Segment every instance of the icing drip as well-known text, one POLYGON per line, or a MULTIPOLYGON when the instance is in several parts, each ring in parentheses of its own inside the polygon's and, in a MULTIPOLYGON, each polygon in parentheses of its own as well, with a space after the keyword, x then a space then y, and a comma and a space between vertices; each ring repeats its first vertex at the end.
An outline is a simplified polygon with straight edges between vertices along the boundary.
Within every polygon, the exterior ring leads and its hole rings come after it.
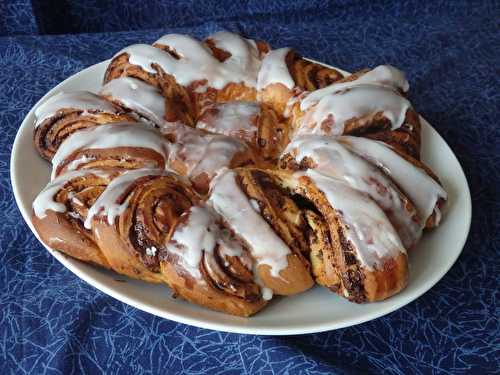
POLYGON ((253 102, 236 101, 226 103, 216 104, 207 110, 197 124, 197 128, 203 129, 207 131, 228 136, 237 136, 246 140, 251 140, 256 136, 257 132, 256 118, 260 113, 260 104, 253 102))
POLYGON ((295 83, 288 69, 286 62, 286 56, 292 50, 289 48, 280 48, 269 52, 262 61, 262 65, 259 72, 257 80, 257 90, 262 90, 269 85, 276 83, 282 84, 287 88, 291 90, 295 87, 295 83))
MULTIPOLYGON (((125 48, 116 54, 115 57, 124 53, 129 54, 129 63, 139 66, 146 71, 155 74, 156 70, 151 65, 156 64, 165 72, 175 77, 180 85, 187 86, 195 82, 206 82, 207 85, 216 89, 222 89, 231 82, 243 83, 249 87, 255 87, 260 60, 254 43, 249 42, 234 33, 214 34, 216 44, 221 47, 226 47, 232 56, 222 63, 213 56, 207 46, 195 39, 185 35, 173 34, 165 35, 154 44, 171 47, 181 58, 177 59, 168 53, 158 48, 143 44, 136 44, 125 48)), ((198 90, 203 90, 203 87, 198 87, 198 90)))
POLYGON ((357 258, 363 266, 370 270, 383 266, 385 259, 395 257, 402 253, 407 253, 394 228, 381 208, 368 196, 350 187, 343 182, 334 178, 327 177, 309 168, 305 173, 324 194, 330 204, 337 212, 345 225, 346 238, 353 244, 357 258))
POLYGON ((291 252, 287 245, 283 241, 273 230, 265 220, 254 209, 248 198, 238 185, 236 181, 236 174, 230 170, 225 170, 220 172, 216 178, 212 181, 211 188, 211 193, 208 202, 224 219, 235 233, 243 239, 248 244, 250 252, 255 259, 258 265, 268 265, 271 269, 271 276, 278 277, 281 270, 285 269, 288 265, 287 257, 291 252))
POLYGON ((37 127, 45 120, 55 115, 60 109, 70 109, 70 108, 83 111, 98 112, 104 112, 116 114, 119 110, 109 102, 92 93, 84 91, 76 91, 68 93, 61 92, 51 97, 42 104, 36 108, 35 113, 36 120, 35 125, 37 127))
POLYGON ((310 107, 304 103, 310 95, 303 100, 301 104, 301 109, 308 109, 307 110, 302 120, 297 134, 316 134, 339 135, 343 133, 345 124, 348 120, 374 114, 381 112, 392 123, 392 130, 399 128, 403 123, 407 111, 411 106, 410 102, 393 90, 384 86, 368 85, 356 85, 345 90, 328 93, 320 98, 314 106, 310 107))
POLYGON ((188 215, 188 220, 178 225, 171 239, 167 245, 167 250, 179 257, 180 264, 195 278, 201 278, 199 266, 204 252, 212 254, 217 245, 224 255, 240 257, 243 253, 243 248, 238 242, 231 238, 229 233, 221 228, 217 223, 218 215, 207 207, 192 206, 188 213, 183 215, 188 215))
POLYGON ((282 155, 292 155, 299 165, 305 158, 314 161, 314 169, 322 174, 342 181, 352 188, 367 194, 384 210, 400 235, 405 247, 410 248, 419 238, 422 231, 423 223, 413 221, 415 212, 410 212, 405 208, 404 197, 391 180, 381 171, 377 167, 351 151, 340 143, 333 137, 317 136, 311 135, 294 138, 282 155))
POLYGON ((122 214, 128 207, 128 198, 122 203, 117 202, 132 184, 139 178, 147 176, 159 176, 163 175, 167 176, 172 174, 163 170, 155 169, 140 169, 127 171, 114 179, 110 183, 91 207, 88 212, 87 217, 84 223, 84 227, 91 230, 92 219, 97 215, 107 217, 107 221, 109 225, 113 225, 116 217, 122 214))
POLYGON ((409 84, 405 77, 403 72, 393 66, 387 65, 381 65, 365 73, 358 78, 352 81, 334 83, 324 88, 315 91, 309 94, 301 103, 301 110, 305 110, 321 100, 324 97, 333 93, 360 85, 372 85, 383 86, 389 88, 406 92, 409 90, 409 84))
POLYGON ((439 223, 440 215, 435 203, 440 199, 447 199, 447 194, 440 184, 431 177, 423 170, 410 163, 393 151, 386 145, 380 142, 359 137, 343 136, 338 139, 339 141, 354 152, 378 166, 388 173, 390 176, 412 201, 415 205, 420 216, 425 222, 432 213, 436 211, 436 222, 439 223))
MULTIPOLYGON (((156 131, 140 123, 114 123, 88 129, 81 130, 68 137, 61 145, 52 160, 53 165, 52 178, 54 178, 58 167, 61 163, 75 151, 83 149, 102 149, 120 147, 136 147, 152 149, 162 155, 166 161, 167 159, 169 143, 160 137, 156 131)), ((77 164, 72 166, 76 168, 77 164)))
POLYGON ((261 212, 260 207, 258 201, 254 199, 250 199, 249 201, 252 207, 256 212, 260 214, 261 212))
POLYGON ((273 297, 273 293, 272 289, 264 287, 261 287, 262 294, 262 298, 267 301, 271 300, 273 297))
POLYGON ((95 175, 101 177, 108 177, 110 173, 100 170, 96 170, 88 169, 90 170, 72 171, 58 177, 49 183, 38 195, 35 199, 32 205, 35 215, 42 220, 46 215, 46 211, 51 210, 55 212, 63 213, 67 211, 66 204, 57 202, 54 199, 55 195, 70 181, 76 178, 91 175, 95 175))
POLYGON ((196 130, 190 129, 186 129, 182 134, 178 134, 175 146, 171 148, 172 151, 169 158, 168 164, 172 165, 174 159, 179 159, 186 165, 187 171, 186 175, 191 178, 199 175, 205 172, 211 179, 220 168, 229 167, 235 155, 239 152, 245 152, 246 146, 237 140, 222 135, 212 134, 204 134, 196 130))
POLYGON ((147 84, 140 80, 128 77, 121 77, 110 81, 101 89, 100 94, 110 97, 110 99, 117 102, 122 106, 137 113, 148 120, 159 126, 165 121, 165 99, 157 89, 152 86, 147 84))

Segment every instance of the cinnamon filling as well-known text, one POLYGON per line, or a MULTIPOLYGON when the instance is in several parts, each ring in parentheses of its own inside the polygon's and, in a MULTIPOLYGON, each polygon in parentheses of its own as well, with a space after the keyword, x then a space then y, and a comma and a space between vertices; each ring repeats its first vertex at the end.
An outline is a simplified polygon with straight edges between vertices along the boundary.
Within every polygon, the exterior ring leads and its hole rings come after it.
POLYGON ((128 237, 132 246, 138 253, 145 265, 153 272, 159 272, 159 254, 171 228, 182 214, 192 206, 192 200, 183 192, 179 191, 174 187, 165 186, 158 182, 162 179, 157 179, 139 186, 141 192, 135 192, 135 199, 130 203, 136 205, 133 211, 129 231, 128 237))

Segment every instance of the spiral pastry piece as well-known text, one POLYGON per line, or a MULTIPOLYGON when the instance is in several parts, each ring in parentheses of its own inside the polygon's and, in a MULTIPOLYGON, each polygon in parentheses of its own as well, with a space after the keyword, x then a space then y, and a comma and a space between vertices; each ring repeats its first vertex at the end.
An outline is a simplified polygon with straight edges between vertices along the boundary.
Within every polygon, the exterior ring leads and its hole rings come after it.
POLYGON ((253 272, 254 262, 244 245, 228 230, 224 228, 221 217, 205 205, 196 205, 182 215, 176 225, 171 229, 167 246, 160 251, 160 260, 161 270, 164 278, 176 294, 191 302, 217 310, 241 316, 249 316, 261 309, 266 303, 266 298, 270 298, 269 293, 265 291, 261 292, 261 287, 256 283, 253 272))
POLYGON ((309 264, 303 254, 309 252, 307 241, 304 235, 305 221, 299 209, 287 194, 274 180, 273 176, 262 170, 252 168, 222 171, 212 183, 208 202, 222 218, 226 221, 229 228, 247 244, 249 252, 256 261, 256 274, 263 285, 279 295, 287 295, 299 293, 310 288, 314 284, 309 272, 309 264))
POLYGON ((139 80, 152 87, 152 89, 160 91, 165 98, 167 108, 166 117, 167 121, 181 121, 189 125, 193 125, 196 117, 196 108, 189 93, 185 87, 178 83, 173 75, 169 74, 171 65, 176 58, 159 48, 144 44, 135 44, 124 49, 115 55, 109 65, 104 75, 103 82, 106 86, 112 80, 122 77, 128 77, 134 79, 139 80))
POLYGON ((315 210, 305 215, 311 228, 310 241, 313 272, 318 282, 343 296, 351 301, 359 303, 383 300, 397 293, 406 286, 408 278, 408 267, 406 250, 393 226, 381 208, 369 197, 339 180, 327 177, 313 170, 295 175, 281 173, 281 180, 283 185, 313 203, 315 210))
POLYGON ((262 61, 262 65, 258 75, 257 86, 259 100, 264 103, 271 106, 280 114, 284 114, 288 102, 295 96, 305 91, 313 91, 327 86, 343 78, 343 74, 338 71, 304 59, 299 56, 291 48, 280 48, 269 52, 262 61))
POLYGON ((255 150, 256 154, 260 156, 265 162, 275 162, 278 156, 289 141, 288 134, 288 126, 285 122, 281 122, 277 114, 270 107, 253 102, 238 101, 234 102, 217 104, 208 107, 197 122, 196 127, 213 133, 221 134, 242 140, 255 150))
POLYGON ((108 168, 135 169, 149 167, 165 169, 168 158, 168 152, 169 142, 162 138, 159 133, 145 124, 137 123, 116 123, 103 126, 79 131, 67 138, 60 146, 52 161, 53 165, 52 176, 54 178, 68 171, 92 168, 108 168))
POLYGON ((408 91, 408 83, 401 72, 391 66, 382 66, 373 70, 355 74, 322 89, 306 94, 290 102, 289 112, 291 116, 295 135, 315 134, 328 135, 368 135, 373 133, 374 137, 395 145, 400 145, 402 150, 406 150, 413 155, 419 156, 420 138, 420 118, 402 92, 408 91))
POLYGON ((413 203, 390 178, 391 173, 386 174, 375 165, 359 156, 344 145, 341 141, 342 137, 332 137, 313 135, 296 137, 288 146, 281 157, 280 166, 285 169, 300 170, 313 169, 323 174, 341 181, 353 188, 369 196, 383 209, 398 233, 406 249, 412 248, 420 238, 424 224, 413 203))
POLYGON ((148 122, 159 128, 167 126, 172 126, 178 122, 189 125, 193 125, 193 121, 188 112, 184 111, 177 103, 163 96, 161 91, 154 87, 138 79, 131 77, 121 77, 111 80, 101 88, 100 95, 134 115, 138 120, 148 122))
POLYGON ((50 98, 36 109, 35 114, 36 120, 34 132, 34 141, 36 149, 42 157, 50 161, 63 141, 78 130, 92 128, 103 124, 127 121, 134 121, 134 118, 127 114, 120 108, 94 94, 84 91, 79 91, 68 93, 60 93, 50 98))
MULTIPOLYGON (((420 138, 421 128, 420 120, 418 114, 413 110, 409 110, 404 121, 398 129, 384 129, 380 130, 380 126, 371 127, 368 132, 364 132, 363 135, 369 138, 379 140, 390 145, 401 152, 417 159, 420 159, 420 148, 421 142, 420 138)), ((355 73, 337 82, 333 87, 335 91, 349 88, 353 85, 376 85, 386 87, 394 90, 404 95, 409 91, 409 84, 404 75, 401 71, 389 65, 381 65, 371 70, 365 69, 355 73)))
POLYGON ((96 243, 93 233, 84 226, 88 211, 113 178, 119 174, 115 171, 86 170, 70 172, 53 180, 37 196, 33 203, 32 221, 35 228, 42 241, 48 246, 77 259, 99 265, 103 267, 110 268, 108 261, 96 243))
POLYGON ((102 193, 89 210, 84 224, 86 229, 92 229, 97 243, 112 269, 121 274, 147 281, 154 282, 162 281, 158 256, 158 252, 166 242, 168 233, 179 217, 200 199, 184 179, 172 173, 154 169, 141 169, 125 172, 113 180, 102 193))

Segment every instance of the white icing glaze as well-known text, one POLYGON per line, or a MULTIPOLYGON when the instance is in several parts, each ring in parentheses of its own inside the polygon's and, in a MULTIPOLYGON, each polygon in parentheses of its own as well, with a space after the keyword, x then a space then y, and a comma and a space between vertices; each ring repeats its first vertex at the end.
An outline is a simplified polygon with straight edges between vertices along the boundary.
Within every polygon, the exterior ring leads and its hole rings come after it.
POLYGON ((261 279, 256 269, 258 263, 254 263, 253 266, 253 276, 254 281, 261 289, 262 298, 267 301, 271 300, 272 299, 274 294, 273 290, 264 286, 264 282, 261 279))
POLYGON ((157 64, 166 72, 172 74, 177 66, 176 59, 166 52, 147 44, 135 44, 124 48, 115 55, 113 59, 126 52, 129 55, 128 60, 130 64, 139 66, 144 70, 150 73, 156 74, 158 72, 153 68, 152 64, 157 64))
POLYGON ((192 36, 181 34, 168 34, 163 36, 154 43, 155 44, 163 46, 167 46, 175 51, 181 58, 191 60, 210 61, 215 60, 209 48, 201 42, 192 36))
POLYGON ((156 256, 157 250, 158 249, 154 246, 150 246, 152 247, 147 247, 146 250, 146 254, 149 256, 154 256, 152 257, 156 256))
POLYGON ((326 87, 315 91, 309 94, 301 103, 301 109, 305 110, 321 100, 324 97, 333 93, 360 85, 374 85, 381 86, 406 92, 409 90, 409 84, 405 77, 403 72, 393 66, 387 65, 381 65, 365 73, 353 81, 333 83, 326 87))
POLYGON ((269 52, 264 58, 257 78, 257 90, 262 90, 269 85, 276 83, 282 84, 287 88, 291 90, 294 88, 295 84, 286 64, 286 56, 292 50, 289 48, 280 48, 269 52))
POLYGON ((243 248, 237 241, 231 238, 228 232, 223 230, 217 222, 219 218, 216 212, 205 206, 193 206, 188 213, 183 215, 188 215, 187 221, 178 225, 170 241, 167 245, 167 250, 179 257, 180 264, 195 278, 200 278, 201 274, 199 270, 199 266, 204 252, 212 254, 218 244, 225 255, 240 257, 243 253, 243 248))
POLYGON ((273 297, 273 293, 272 289, 264 287, 261 287, 262 297, 264 300, 268 301, 272 299, 273 297))
POLYGON ((140 169, 127 171, 114 179, 110 183, 90 208, 88 212, 87 217, 84 223, 85 228, 91 229, 92 220, 96 215, 107 217, 107 221, 109 225, 113 225, 116 217, 122 214, 128 208, 128 198, 122 203, 118 203, 117 201, 128 188, 139 178, 147 176, 167 176, 172 175, 172 173, 157 169, 140 169))
POLYGON ((356 251, 356 255, 360 263, 369 270, 383 266, 385 260, 393 258, 406 251, 396 231, 383 211, 369 196, 354 189, 338 179, 327 177, 309 168, 305 173, 324 194, 331 205, 341 217, 345 227, 346 237, 353 245, 356 251))
POLYGON ((367 194, 384 210, 398 232, 405 246, 409 248, 419 239, 422 231, 423 223, 413 221, 415 212, 408 212, 405 208, 401 193, 390 179, 377 167, 348 149, 334 137, 328 137, 317 135, 296 137, 286 148, 282 155, 292 155, 298 164, 306 157, 315 163, 314 169, 324 175, 341 180, 352 188, 367 194))
POLYGON ((431 215, 433 211, 437 213, 436 220, 438 224, 440 217, 436 203, 440 198, 447 199, 447 193, 438 183, 423 170, 415 166, 400 156, 386 145, 380 142, 359 137, 343 136, 338 139, 339 141, 354 152, 370 161, 381 168, 391 176, 391 177, 415 205, 420 216, 425 221, 431 215))
POLYGON ((100 94, 108 97, 122 106, 130 110, 135 112, 153 123, 159 126, 164 123, 165 113, 165 99, 156 88, 140 80, 129 77, 120 77, 109 82, 101 89, 100 94))
POLYGON ((35 109, 35 115, 36 119, 35 126, 39 126, 42 122, 56 114, 60 109, 74 109, 84 111, 113 113, 114 114, 118 112, 118 108, 114 106, 109 102, 90 92, 84 91, 77 91, 68 93, 61 92, 51 97, 35 109))
POLYGON ((250 252, 255 259, 258 265, 268 265, 271 270, 272 277, 278 277, 281 270, 285 269, 288 265, 287 257, 291 252, 287 245, 283 241, 273 230, 265 220, 253 208, 248 198, 238 185, 236 181, 236 174, 230 170, 225 170, 220 172, 216 178, 212 181, 211 188, 211 193, 208 202, 225 220, 234 232, 244 240, 248 244, 250 252))
MULTIPOLYGON (((91 174, 102 177, 106 177, 110 174, 100 170, 96 170, 88 169, 90 170, 72 171, 58 177, 49 183, 37 196, 33 202, 32 206, 36 216, 41 219, 46 216, 46 211, 50 210, 62 213, 66 212, 66 204, 57 202, 54 199, 55 195, 71 180, 80 177, 91 175, 91 174)), ((75 198, 70 195, 71 200, 75 198)), ((81 205, 81 202, 77 202, 81 205)))
MULTIPOLYGON (((308 103, 308 95, 301 103, 301 110, 308 109, 301 121, 297 134, 316 134, 339 135, 343 133, 345 124, 348 120, 374 114, 380 112, 391 122, 393 130, 399 128, 402 124, 405 118, 407 110, 412 107, 410 102, 389 87, 362 84, 356 85, 345 90, 328 93, 321 96, 314 106, 304 105, 304 102, 308 103), (328 131, 322 126, 325 122, 329 122, 328 131)), ((316 94, 321 90, 313 92, 316 94)))
POLYGON ((230 66, 230 70, 243 71, 247 78, 249 80, 253 81, 252 87, 255 86, 255 82, 261 65, 260 53, 254 40, 244 38, 235 33, 221 31, 210 36, 206 39, 211 39, 216 47, 222 50, 229 52, 231 55, 228 59, 224 61, 224 65, 230 66))
POLYGON ((260 105, 254 102, 236 101, 225 103, 215 104, 205 112, 197 123, 196 127, 211 132, 228 136, 237 137, 250 141, 256 136, 258 130, 256 118, 260 113, 260 105))
POLYGON ((80 165, 88 163, 95 160, 95 157, 89 157, 85 155, 81 156, 81 157, 70 162, 67 167, 69 171, 77 170, 80 165))
MULTIPOLYGON (((169 143, 161 137, 158 134, 154 129, 140 123, 114 123, 92 128, 81 130, 74 133, 64 140, 52 160, 53 167, 52 174, 53 179, 60 163, 61 163, 74 152, 81 149, 101 149, 119 147, 138 147, 151 149, 163 156, 165 160, 168 160, 168 149, 169 143)), ((72 167, 77 167, 82 161, 72 167)))
POLYGON ((175 142, 176 138, 180 138, 183 134, 193 132, 193 128, 184 124, 180 122, 163 122, 163 123, 159 125, 158 130, 164 135, 173 136, 175 142))
MULTIPOLYGON (((194 82, 206 81, 207 85, 216 89, 222 89, 231 82, 243 83, 249 87, 255 87, 260 62, 257 49, 254 43, 249 42, 245 39, 230 33, 221 33, 213 36, 217 46, 227 50, 233 55, 221 64, 211 53, 207 46, 192 37, 176 34, 165 35, 154 43, 156 44, 171 47, 182 57, 177 59, 161 49, 143 44, 136 44, 125 48, 116 54, 115 57, 124 53, 129 54, 129 63, 139 66, 147 72, 157 73, 151 64, 156 64, 161 67, 163 71, 174 76, 179 84, 186 86, 194 82)), ((197 89, 203 91, 203 86, 197 89)))
POLYGON ((205 172, 211 179, 220 168, 229 167, 234 156, 239 152, 244 152, 247 146, 237 140, 222 135, 214 134, 205 134, 195 129, 185 128, 183 132, 177 135, 176 144, 172 147, 168 163, 171 166, 174 159, 182 160, 185 164, 187 169, 187 176, 191 179, 205 172))
POLYGON ((260 214, 261 212, 261 211, 258 201, 254 199, 250 199, 249 201, 253 209, 260 214))

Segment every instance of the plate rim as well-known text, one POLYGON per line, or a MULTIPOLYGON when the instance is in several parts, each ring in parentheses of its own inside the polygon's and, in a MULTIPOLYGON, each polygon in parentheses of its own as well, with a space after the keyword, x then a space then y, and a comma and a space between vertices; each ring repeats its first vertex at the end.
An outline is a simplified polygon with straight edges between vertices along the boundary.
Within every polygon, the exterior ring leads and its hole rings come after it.
MULTIPOLYGON (((229 322, 225 324, 187 317, 167 310, 160 310, 118 291, 88 274, 77 265, 81 262, 73 263, 74 259, 58 251, 52 249, 42 242, 31 221, 31 213, 23 209, 15 165, 21 139, 21 130, 30 125, 28 119, 39 105, 59 91, 67 82, 88 71, 98 69, 100 65, 108 64, 110 60, 106 60, 90 66, 71 75, 46 92, 33 106, 27 113, 17 131, 11 150, 10 163, 9 168, 11 185, 17 207, 26 223, 39 242, 67 269, 93 287, 119 301, 156 316, 196 327, 224 332, 259 335, 270 335, 277 336, 307 334, 330 331, 360 324, 382 317, 403 307, 415 301, 435 286, 453 266, 461 254, 470 233, 472 214, 472 203, 469 185, 461 163, 452 149, 441 135, 422 116, 421 118, 430 129, 433 137, 437 136, 442 143, 446 146, 459 167, 459 179, 463 180, 465 189, 462 193, 464 193, 465 203, 464 208, 466 215, 465 221, 467 229, 459 244, 460 249, 449 260, 445 267, 435 272, 431 282, 423 283, 409 298, 387 306, 379 311, 373 312, 357 318, 356 317, 335 322, 304 325, 302 328, 294 327, 288 329, 267 327, 256 328, 229 322)), ((313 62, 348 73, 340 69, 312 59, 306 59, 313 62)))

